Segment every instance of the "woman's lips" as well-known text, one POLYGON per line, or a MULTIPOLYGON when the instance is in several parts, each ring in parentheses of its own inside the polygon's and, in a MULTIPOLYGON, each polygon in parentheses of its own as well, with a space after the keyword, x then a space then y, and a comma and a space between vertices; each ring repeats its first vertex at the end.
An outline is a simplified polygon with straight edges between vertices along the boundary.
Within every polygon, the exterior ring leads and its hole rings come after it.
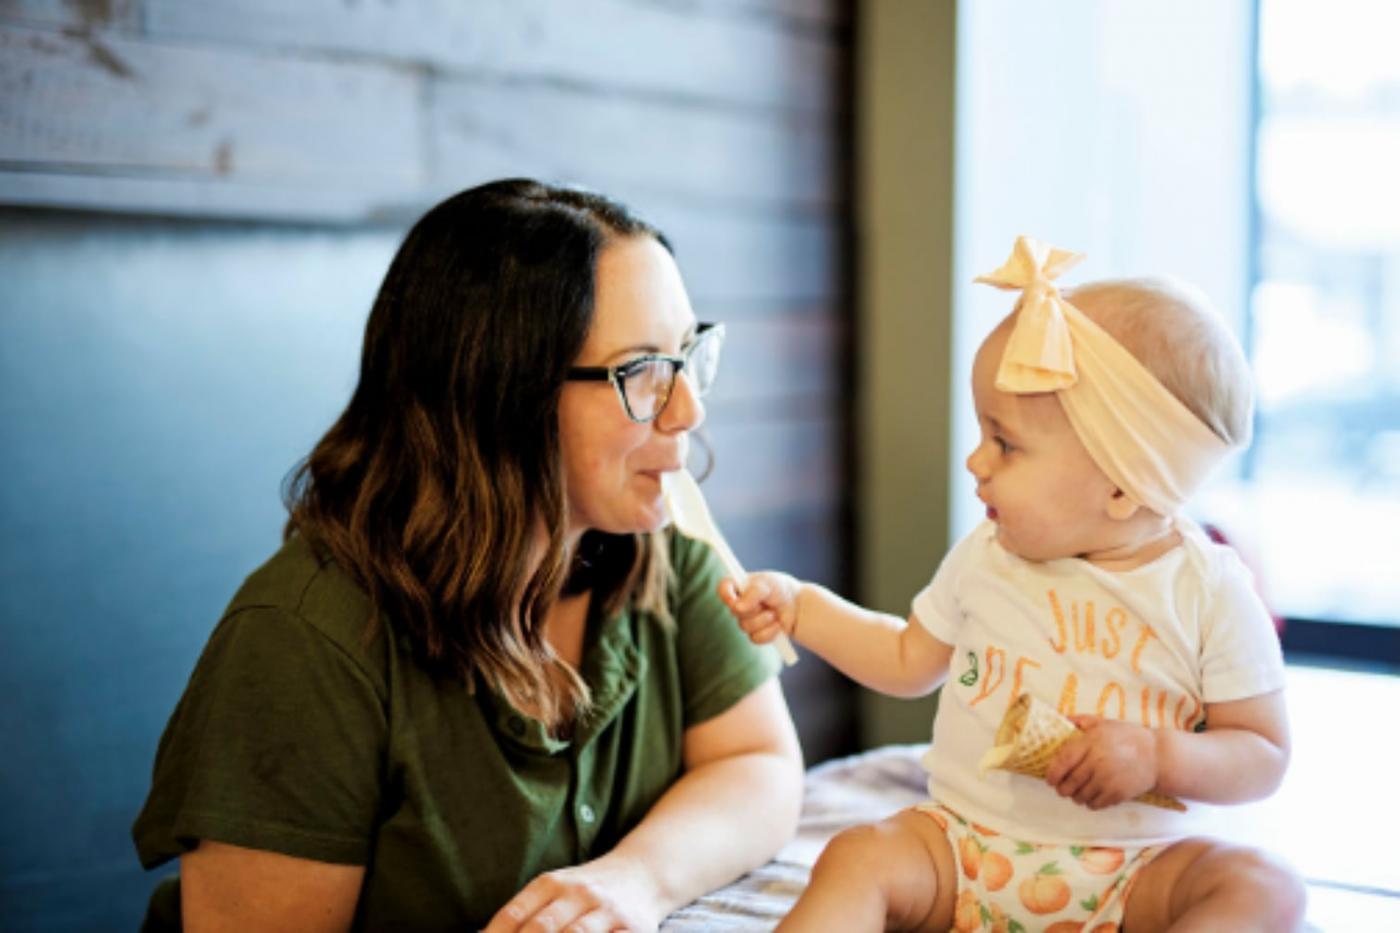
POLYGON ((997 513, 996 509, 990 506, 986 506, 986 516, 988 520, 995 521, 997 517, 997 513))
POLYGON ((666 467, 662 468, 638 470, 638 474, 660 484, 665 473, 673 472, 681 468, 679 467, 666 467))

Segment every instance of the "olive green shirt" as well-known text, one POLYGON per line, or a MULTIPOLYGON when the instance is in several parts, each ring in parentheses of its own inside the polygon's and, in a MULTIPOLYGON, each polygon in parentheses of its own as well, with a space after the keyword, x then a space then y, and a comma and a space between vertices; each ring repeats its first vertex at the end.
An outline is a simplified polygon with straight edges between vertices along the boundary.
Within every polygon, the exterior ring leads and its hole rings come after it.
MULTIPOLYGON (((159 744, 150 794, 132 830, 141 861, 149 869, 189 851, 202 839, 328 862, 367 866, 356 915, 357 930, 476 929, 538 873, 601 856, 636 825, 681 772, 684 730, 722 713, 776 673, 776 657, 750 645, 714 593, 722 571, 708 548, 676 536, 671 543, 673 624, 627 609, 610 618, 588 616, 581 673, 592 691, 593 707, 565 742, 485 688, 470 693, 460 682, 435 678, 418 665, 407 642, 387 619, 376 637, 367 638, 368 597, 335 564, 322 561, 296 536, 245 582, 212 635, 159 744)), ((168 880, 153 894, 146 929, 179 929, 178 880, 168 880)))

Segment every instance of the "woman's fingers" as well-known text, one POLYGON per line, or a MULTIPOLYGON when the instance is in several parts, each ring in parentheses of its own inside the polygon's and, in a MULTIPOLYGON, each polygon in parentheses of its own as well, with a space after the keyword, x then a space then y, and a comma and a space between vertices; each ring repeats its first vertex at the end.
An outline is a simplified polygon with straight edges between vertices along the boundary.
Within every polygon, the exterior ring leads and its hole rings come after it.
POLYGON ((534 900, 522 900, 519 895, 496 915, 483 933, 559 933, 566 930, 581 933, 604 933, 616 927, 616 918, 602 910, 591 906, 569 893, 564 893, 560 897, 537 904, 534 900))
POLYGON ((632 930, 638 925, 629 919, 629 911, 596 878, 588 874, 586 867, 575 866, 537 877, 511 899, 493 918, 482 933, 607 933, 614 930, 632 930))
POLYGON ((577 902, 571 890, 549 875, 542 875, 528 884, 497 912, 482 933, 555 933, 562 930, 583 912, 581 903, 577 902))
POLYGON ((615 930, 627 931, 627 929, 614 914, 600 907, 586 913, 572 921, 565 929, 565 933, 610 933, 615 930))
MULTIPOLYGON (((525 922, 521 928, 521 933, 557 933, 561 931, 574 929, 584 916, 596 912, 570 894, 565 895, 550 902, 525 922)), ((579 927, 580 930, 594 929, 592 927, 579 927)))

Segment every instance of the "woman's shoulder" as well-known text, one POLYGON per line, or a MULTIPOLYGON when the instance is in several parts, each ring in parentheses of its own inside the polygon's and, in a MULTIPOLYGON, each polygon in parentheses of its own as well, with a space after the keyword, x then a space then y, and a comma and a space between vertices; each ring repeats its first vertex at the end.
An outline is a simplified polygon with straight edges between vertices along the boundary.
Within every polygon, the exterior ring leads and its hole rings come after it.
POLYGON ((690 538, 672 528, 662 532, 667 536, 668 584, 668 599, 672 613, 689 609, 727 613, 717 594, 718 585, 728 574, 718 555, 708 543, 690 538))
POLYGON ((681 534, 672 527, 661 533, 667 537, 667 550, 672 574, 677 577, 687 577, 711 569, 710 564, 718 567, 718 560, 709 545, 681 534))
POLYGON ((375 613, 368 595, 328 556, 319 552, 298 534, 285 541, 279 550, 247 577, 227 607, 219 627, 269 631, 269 637, 292 632, 278 632, 282 628, 295 630, 295 637, 315 643, 321 642, 368 671, 383 668, 383 631, 370 627, 375 613))

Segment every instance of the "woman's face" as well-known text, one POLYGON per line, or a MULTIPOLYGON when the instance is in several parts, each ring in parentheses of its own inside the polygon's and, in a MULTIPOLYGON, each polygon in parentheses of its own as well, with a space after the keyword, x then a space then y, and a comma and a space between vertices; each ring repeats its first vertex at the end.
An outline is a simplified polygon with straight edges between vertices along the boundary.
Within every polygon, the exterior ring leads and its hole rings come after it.
MULTIPOLYGON (((630 420, 613 385, 607 381, 565 383, 560 404, 560 432, 570 526, 565 532, 571 539, 590 529, 622 534, 660 529, 666 519, 660 484, 661 473, 680 469, 685 464, 689 433, 703 422, 704 410, 685 374, 678 377, 668 404, 654 420, 640 425, 630 420)), ((695 332, 696 322, 677 267, 669 252, 649 235, 614 238, 600 253, 596 272, 595 309, 591 328, 575 366, 614 366, 651 352, 678 356, 695 332)))

